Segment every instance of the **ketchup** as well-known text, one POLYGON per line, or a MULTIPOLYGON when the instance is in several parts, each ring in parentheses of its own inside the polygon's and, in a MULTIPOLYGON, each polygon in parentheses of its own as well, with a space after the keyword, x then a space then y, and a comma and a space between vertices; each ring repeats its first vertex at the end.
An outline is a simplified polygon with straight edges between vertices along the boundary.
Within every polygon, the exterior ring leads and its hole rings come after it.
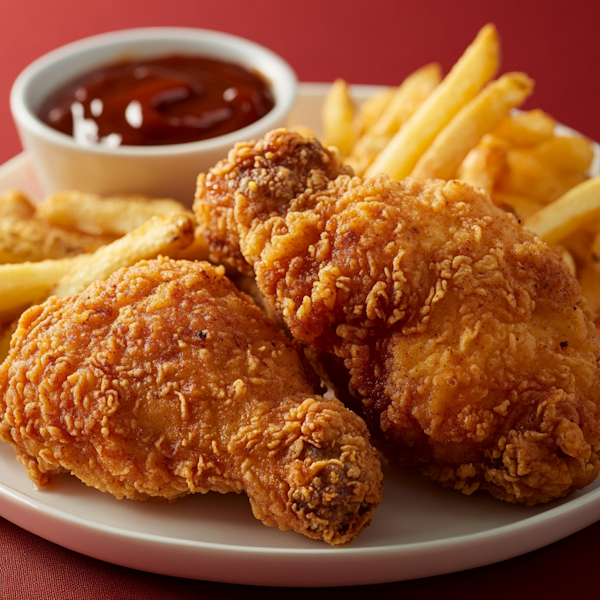
POLYGON ((210 58, 182 55, 170 55, 156 58, 124 61, 104 67, 76 78, 50 95, 42 105, 38 115, 44 122, 55 129, 74 137, 80 144, 113 146, 126 145, 142 146, 186 143, 215 137, 238 130, 258 120, 273 108, 274 100, 270 87, 260 76, 237 65, 210 58))

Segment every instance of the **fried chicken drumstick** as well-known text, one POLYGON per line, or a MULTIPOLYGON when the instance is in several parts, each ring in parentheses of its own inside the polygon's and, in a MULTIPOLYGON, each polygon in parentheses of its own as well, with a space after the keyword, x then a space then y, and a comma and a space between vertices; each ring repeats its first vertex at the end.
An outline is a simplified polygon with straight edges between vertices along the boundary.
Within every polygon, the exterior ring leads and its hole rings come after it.
POLYGON ((293 336, 308 346, 340 389, 345 386, 387 456, 394 462, 418 467, 428 478, 468 493, 483 488, 499 499, 531 505, 561 497, 592 482, 600 470, 600 341, 593 319, 577 283, 558 254, 519 224, 516 218, 494 206, 487 195, 458 181, 394 182, 382 175, 368 180, 351 176, 351 171, 316 141, 278 129, 260 141, 241 144, 199 181, 194 211, 206 231, 213 258, 255 272, 258 288, 283 317, 293 336))
POLYGON ((338 400, 315 395, 319 382, 279 330, 224 275, 224 269, 204 263, 158 259, 120 270, 105 281, 95 283, 77 297, 53 298, 26 311, 12 340, 10 355, 0 368, 0 435, 13 445, 36 485, 45 485, 55 473, 69 472, 90 486, 123 497, 142 500, 154 497, 172 499, 195 492, 247 492, 255 516, 266 524, 338 545, 352 540, 368 522, 382 495, 382 474, 376 450, 370 445, 365 423, 338 400))

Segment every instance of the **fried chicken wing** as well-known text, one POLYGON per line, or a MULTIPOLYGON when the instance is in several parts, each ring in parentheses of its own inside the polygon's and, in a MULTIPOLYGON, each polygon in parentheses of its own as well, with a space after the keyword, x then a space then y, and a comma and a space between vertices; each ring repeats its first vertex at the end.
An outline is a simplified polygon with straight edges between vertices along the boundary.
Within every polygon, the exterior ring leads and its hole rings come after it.
POLYGON ((36 485, 45 485, 55 473, 70 472, 88 485, 121 497, 143 500, 156 497, 170 500, 194 492, 247 492, 255 516, 268 525, 296 531, 334 545, 351 541, 368 522, 382 495, 382 475, 377 452, 370 444, 365 423, 338 400, 318 396, 318 380, 289 342, 260 310, 224 276, 224 267, 161 258, 118 271, 107 280, 97 282, 77 296, 50 299, 42 305, 30 308, 22 317, 12 342, 9 356, 0 368, 0 435, 13 445, 36 485))
POLYGON ((458 181, 394 182, 383 176, 367 179, 352 177, 333 152, 323 149, 317 141, 278 129, 259 142, 240 144, 208 174, 200 177, 194 210, 207 232, 214 258, 243 259, 255 271, 258 288, 283 317, 293 336, 307 345, 339 387, 349 389, 352 406, 363 415, 385 453, 394 463, 416 466, 429 478, 467 493, 482 488, 501 499, 530 505, 560 497, 593 481, 600 469, 600 338, 578 284, 558 254, 522 226, 515 217, 495 207, 486 194, 458 181))

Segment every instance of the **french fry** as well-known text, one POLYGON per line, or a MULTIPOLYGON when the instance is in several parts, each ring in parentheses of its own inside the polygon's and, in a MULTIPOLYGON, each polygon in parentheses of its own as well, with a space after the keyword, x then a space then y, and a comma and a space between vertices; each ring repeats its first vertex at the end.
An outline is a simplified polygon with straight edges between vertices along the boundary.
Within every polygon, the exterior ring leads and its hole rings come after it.
POLYGON ((498 191, 494 191, 492 194, 492 199, 496 205, 515 214, 521 219, 527 219, 544 207, 544 204, 538 201, 523 195, 507 193, 498 191))
POLYGON ((600 177, 595 177, 584 182, 570 190, 553 203, 546 206, 525 221, 526 226, 543 240, 550 244, 558 243, 575 231, 587 221, 597 218, 600 214, 600 177))
POLYGON ((439 63, 431 63, 410 74, 395 91, 388 105, 374 125, 370 133, 376 135, 393 134, 415 113, 418 108, 441 82, 441 69, 439 63))
POLYGON ((24 193, 19 190, 14 189, 10 189, 0 193, 0 219, 8 218, 23 219, 28 219, 33 217, 36 209, 34 205, 24 193))
POLYGON ((185 207, 176 201, 169 199, 152 199, 145 197, 102 197, 95 194, 73 191, 59 191, 45 198, 37 207, 37 215, 49 223, 61 227, 75 229, 95 235, 108 235, 118 237, 122 236, 136 228, 153 216, 187 211, 185 207))
POLYGON ((100 248, 93 254, 87 256, 85 262, 59 280, 51 294, 59 296, 65 296, 81 292, 92 282, 105 279, 115 271, 123 267, 131 266, 141 260, 153 258, 161 254, 168 256, 176 255, 180 251, 190 245, 194 239, 194 223, 191 215, 182 213, 153 217, 136 229, 108 245, 100 248))
POLYGON ((344 157, 350 153, 354 144, 355 138, 354 120, 355 112, 354 104, 350 96, 346 82, 338 78, 333 84, 324 101, 323 108, 323 117, 324 129, 323 142, 325 146, 336 146, 339 152, 340 156, 344 157))
POLYGON ((533 90, 533 81, 521 73, 509 73, 492 82, 462 108, 439 134, 418 161, 411 174, 414 179, 451 179, 468 153, 481 139, 484 135, 496 125, 514 108, 521 105, 533 90))
POLYGON ((549 203, 554 201, 576 185, 580 183, 585 179, 585 175, 573 173, 560 173, 539 159, 527 149, 514 149, 507 152, 507 168, 500 177, 498 181, 498 189, 505 192, 525 195, 544 203, 549 203))
POLYGON ((82 256, 63 259, 0 265, 0 322, 9 323, 31 304, 36 303, 44 299, 57 281, 71 270, 76 268, 85 261, 82 256))
POLYGON ((395 88, 386 88, 367 99, 361 104, 355 117, 355 131, 357 136, 361 136, 371 129, 380 118, 382 114, 386 109, 395 93, 395 88))
POLYGON ((554 133, 556 122, 553 118, 541 110, 536 109, 530 111, 524 112, 509 116, 500 122, 494 129, 492 133, 497 136, 509 142, 512 146, 519 147, 523 147, 534 146, 551 139, 554 133))
POLYGON ((46 259, 58 259, 93 251, 102 245, 108 243, 114 239, 114 237, 96 236, 74 231, 68 231, 61 228, 51 226, 41 220, 5 217, 0 220, 0 263, 15 263, 39 261, 46 259))
POLYGON ((472 44, 467 49, 445 78, 399 131, 366 171, 368 177, 380 172, 385 173, 394 179, 400 179, 410 174, 420 158, 440 132, 467 102, 471 100, 494 75, 499 68, 499 41, 495 27, 490 24, 483 27, 472 44))
POLYGON ((557 169, 584 173, 588 171, 592 163, 594 155, 594 151, 591 141, 581 136, 553 136, 548 140, 531 149, 531 154, 541 161, 557 169))
POLYGON ((500 174, 506 167, 506 157, 507 153, 506 149, 503 145, 493 144, 479 144, 469 152, 459 167, 457 173, 458 178, 475 187, 482 189, 491 194, 494 189, 497 180, 500 174))
POLYGON ((362 175, 366 169, 381 151, 388 144, 392 137, 411 116, 431 93, 439 83, 441 79, 441 72, 438 63, 432 63, 420 69, 408 76, 396 90, 387 106, 373 126, 358 140, 353 149, 351 155, 346 162, 353 167, 357 175, 362 175))

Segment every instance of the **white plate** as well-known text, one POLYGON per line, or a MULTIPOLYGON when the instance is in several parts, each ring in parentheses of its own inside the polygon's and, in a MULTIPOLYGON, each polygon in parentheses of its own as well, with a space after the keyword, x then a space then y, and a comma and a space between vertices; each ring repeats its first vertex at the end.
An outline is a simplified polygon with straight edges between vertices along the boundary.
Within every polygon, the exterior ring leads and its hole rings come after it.
MULTIPOLYGON (((467 497, 431 484, 414 474, 385 469, 385 500, 376 511, 372 524, 350 546, 336 549, 292 533, 265 527, 253 517, 245 496, 211 494, 190 496, 171 504, 119 500, 88 487, 69 475, 60 476, 45 491, 36 490, 8 444, 0 444, 0 515, 28 531, 74 551, 123 566, 167 575, 231 583, 280 586, 333 586, 381 583, 437 575, 481 566, 520 555, 563 538, 600 519, 600 480, 566 499, 535 508, 507 505, 484 494, 467 497)), ((40 193, 27 156, 22 154, 0 167, 0 190, 18 187, 39 198, 40 193)), ((326 85, 302 85, 294 121, 318 129, 320 107, 326 85)), ((359 98, 370 95, 375 88, 360 85, 354 90, 359 98)))

